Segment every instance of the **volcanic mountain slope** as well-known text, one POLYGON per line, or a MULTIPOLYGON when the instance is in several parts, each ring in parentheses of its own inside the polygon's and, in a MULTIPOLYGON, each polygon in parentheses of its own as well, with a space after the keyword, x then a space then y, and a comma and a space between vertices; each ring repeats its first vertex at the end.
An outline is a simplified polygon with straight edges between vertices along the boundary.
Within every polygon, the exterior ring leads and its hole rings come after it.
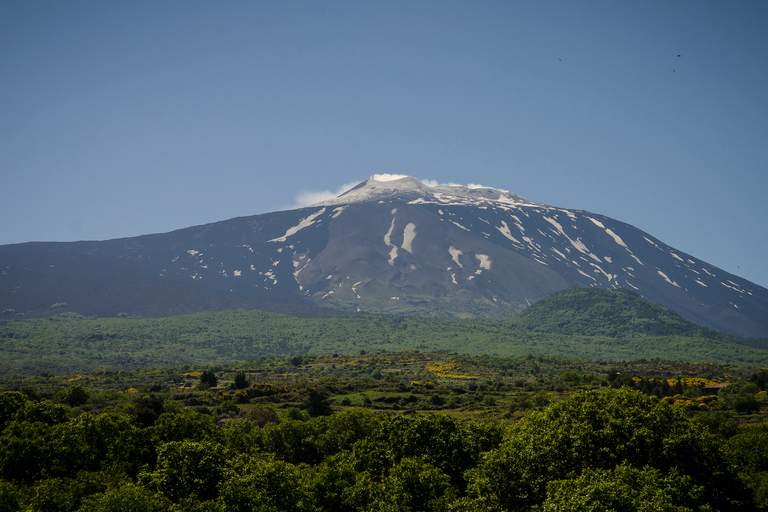
POLYGON ((671 309, 690 321, 733 335, 768 337, 768 290, 672 248, 637 228, 601 215, 535 203, 503 190, 454 186, 429 186, 412 177, 389 179, 375 176, 336 198, 306 208, 242 218, 160 234, 100 242, 18 244, 0 247, 0 308, 32 312, 58 304, 85 314, 160 314, 172 305, 174 311, 205 309, 206 298, 212 296, 210 309, 245 307, 253 300, 296 301, 354 311, 370 311, 458 317, 508 317, 550 294, 569 287, 626 288, 671 309))

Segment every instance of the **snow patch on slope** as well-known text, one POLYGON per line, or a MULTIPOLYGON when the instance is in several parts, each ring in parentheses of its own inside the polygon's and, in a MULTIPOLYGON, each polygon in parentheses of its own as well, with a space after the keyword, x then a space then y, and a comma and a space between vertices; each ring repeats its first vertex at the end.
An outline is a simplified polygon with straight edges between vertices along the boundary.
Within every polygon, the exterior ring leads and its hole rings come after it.
POLYGON ((413 254, 412 243, 415 238, 416 234, 416 225, 413 223, 408 223, 405 228, 403 234, 403 241, 402 248, 408 252, 413 254))
POLYGON ((590 252, 584 243, 582 243, 580 239, 573 240, 565 233, 561 225, 555 220, 549 217, 543 216, 542 218, 554 226, 558 233, 566 238, 571 244, 575 248, 580 252, 590 257, 599 263, 602 263, 602 260, 597 256, 590 252))
POLYGON ((448 250, 451 255, 453 261, 461 268, 463 268, 463 264, 459 261, 459 257, 463 254, 461 250, 458 249, 451 245, 448 250))
POLYGON ((267 241, 270 242, 285 242, 287 238, 308 227, 314 224, 316 218, 321 215, 326 211, 326 208, 322 208, 316 212, 301 220, 298 225, 293 227, 289 228, 283 236, 267 241))
POLYGON ((491 266, 491 260, 488 255, 482 254, 476 254, 475 257, 479 260, 479 264, 481 268, 481 269, 490 270, 491 266))
POLYGON ((510 240, 518 244, 520 244, 520 243, 517 239, 512 236, 509 227, 506 222, 502 220, 501 222, 502 226, 497 226, 496 229, 503 235, 510 240))
POLYGON ((680 288, 680 286, 675 282, 669 279, 669 278, 665 273, 660 270, 657 270, 658 274, 668 283, 676 287, 680 288))

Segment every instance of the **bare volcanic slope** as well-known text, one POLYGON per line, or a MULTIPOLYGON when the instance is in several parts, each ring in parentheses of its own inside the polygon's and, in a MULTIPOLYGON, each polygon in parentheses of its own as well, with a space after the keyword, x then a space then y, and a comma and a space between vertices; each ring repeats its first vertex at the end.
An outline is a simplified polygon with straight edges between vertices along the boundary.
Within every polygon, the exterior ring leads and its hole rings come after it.
POLYGON ((39 311, 57 304, 84 314, 114 315, 121 313, 159 316, 203 309, 223 309, 248 306, 254 300, 297 302, 352 311, 386 312, 451 317, 509 317, 541 299, 568 287, 626 288, 667 307, 688 320, 725 333, 759 337, 768 337, 768 290, 676 250, 635 227, 601 215, 531 202, 504 190, 455 186, 428 186, 413 177, 394 179, 370 178, 337 198, 305 208, 242 218, 160 234, 102 242, 42 243, 0 246, 0 308, 17 312, 39 311))

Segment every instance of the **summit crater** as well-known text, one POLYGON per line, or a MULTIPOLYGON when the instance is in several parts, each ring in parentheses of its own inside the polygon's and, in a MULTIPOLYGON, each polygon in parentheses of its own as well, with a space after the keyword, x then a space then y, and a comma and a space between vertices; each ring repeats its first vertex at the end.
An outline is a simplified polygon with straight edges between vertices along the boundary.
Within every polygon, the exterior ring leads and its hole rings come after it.
POLYGON ((412 176, 396 175, 375 175, 334 198, 320 202, 311 206, 328 206, 372 202, 389 202, 398 201, 416 204, 420 203, 480 205, 495 202, 506 204, 535 204, 509 191, 486 187, 476 186, 433 184, 427 184, 412 176))

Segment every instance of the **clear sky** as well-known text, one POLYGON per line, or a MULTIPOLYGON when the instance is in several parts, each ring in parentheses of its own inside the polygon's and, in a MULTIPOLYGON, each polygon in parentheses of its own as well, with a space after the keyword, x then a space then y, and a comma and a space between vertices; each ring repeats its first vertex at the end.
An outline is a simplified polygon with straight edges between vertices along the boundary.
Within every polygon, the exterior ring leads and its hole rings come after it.
POLYGON ((301 199, 382 173, 406 174, 443 183, 478 184, 510 190, 530 200, 603 214, 637 226, 676 248, 761 285, 768 283, 768 1, 671 1, 365 1, 65 1, 0 1, 0 244, 128 237, 295 207, 301 199))

